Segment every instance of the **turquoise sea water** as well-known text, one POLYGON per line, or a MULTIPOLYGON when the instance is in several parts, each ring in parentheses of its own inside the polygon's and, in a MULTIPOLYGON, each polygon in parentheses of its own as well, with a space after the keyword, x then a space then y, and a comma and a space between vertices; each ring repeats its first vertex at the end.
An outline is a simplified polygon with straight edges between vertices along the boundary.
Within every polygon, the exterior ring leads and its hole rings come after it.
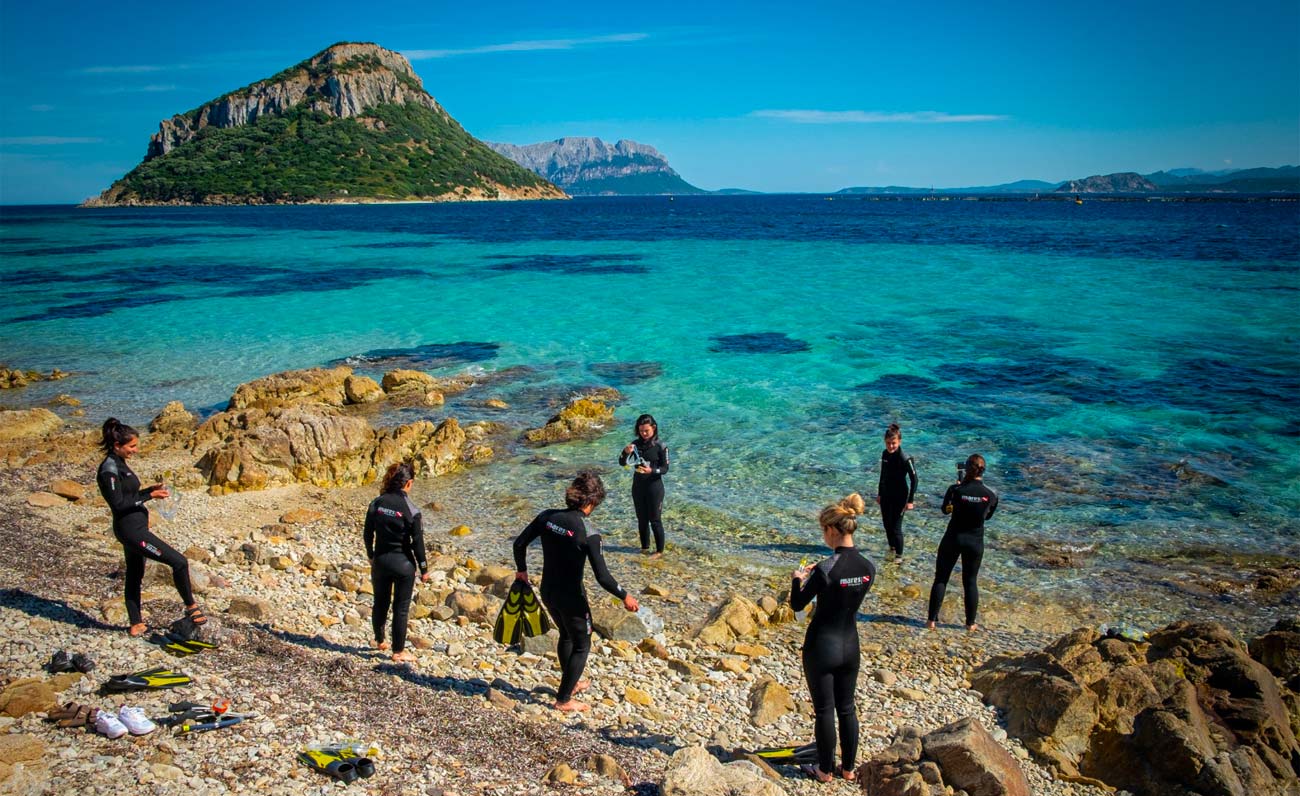
MULTIPOLYGON (((627 394, 618 429, 599 441, 533 451, 519 447, 490 471, 494 488, 551 503, 559 472, 594 461, 610 466, 639 412, 655 413, 673 456, 666 513, 671 538, 685 544, 722 546, 759 563, 792 555, 783 535, 816 541, 816 509, 852 490, 873 494, 883 427, 898 421, 921 475, 920 510, 908 519, 911 534, 931 550, 944 526, 936 506, 959 458, 978 451, 990 461, 987 482, 1004 496, 989 537, 1097 546, 1097 566, 1117 566, 1155 551, 1199 547, 1300 557, 1300 206, 1293 202, 893 202, 803 196, 600 199, 515 204, 87 210, 60 208, 0 208, 0 363, 76 375, 0 398, 11 406, 38 404, 60 391, 80 397, 91 420, 114 414, 142 427, 170 399, 207 414, 219 410, 239 383, 273 372, 346 360, 374 376, 394 366, 416 366, 438 374, 528 366, 517 378, 426 413, 534 425, 581 385, 613 385, 627 394), (512 404, 503 415, 475 405, 490 394, 512 404)), ((1064 588, 1071 579, 1006 555, 987 564, 1033 588, 1064 588)), ((622 489, 604 512, 624 543, 635 544, 622 489)), ((880 555, 884 537, 867 517, 866 548, 880 555)))

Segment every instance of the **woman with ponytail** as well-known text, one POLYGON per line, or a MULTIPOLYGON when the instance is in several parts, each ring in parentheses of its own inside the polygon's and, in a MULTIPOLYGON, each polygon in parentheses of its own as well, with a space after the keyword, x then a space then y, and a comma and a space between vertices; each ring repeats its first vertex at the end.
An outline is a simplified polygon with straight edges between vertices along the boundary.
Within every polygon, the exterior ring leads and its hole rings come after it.
POLYGON ((391 647, 385 640, 385 626, 390 605, 392 609, 392 659, 397 662, 414 662, 414 655, 405 651, 409 607, 414 588, 415 572, 418 566, 422 582, 429 582, 421 513, 408 496, 413 483, 414 469, 410 463, 400 462, 390 466, 385 474, 381 494, 370 503, 365 519, 363 535, 367 556, 371 563, 371 574, 374 597, 372 624, 376 649, 387 650, 391 647))
POLYGON ((959 557, 961 561, 966 627, 969 632, 977 630, 978 593, 977 578, 982 559, 984 522, 993 516, 998 504, 998 495, 981 482, 986 462, 980 454, 971 454, 959 469, 960 481, 948 488, 942 503, 943 512, 951 516, 946 532, 938 548, 935 579, 930 593, 927 627, 935 629, 950 575, 959 557))
POLYGON ((171 495, 162 483, 142 488, 139 479, 126 462, 138 452, 139 436, 138 431, 111 417, 103 425, 101 446, 106 455, 97 472, 97 482, 102 495, 111 509, 113 534, 123 546, 125 557, 125 601, 130 625, 128 633, 134 637, 142 635, 149 629, 142 619, 140 600, 146 558, 164 563, 172 569, 173 583, 185 606, 185 616, 196 625, 203 625, 207 620, 193 597, 187 558, 149 531, 149 513, 144 503, 151 499, 166 499, 171 495))
POLYGON ((858 610, 874 579, 876 567, 854 547, 853 533, 857 530, 856 517, 865 512, 865 501, 855 493, 821 511, 819 518, 825 544, 834 551, 830 557, 816 564, 800 567, 793 574, 789 601, 793 610, 801 611, 815 598, 819 602, 807 629, 802 654, 803 666, 815 712, 815 736, 818 758, 816 766, 802 766, 806 774, 820 782, 831 782, 836 748, 836 721, 838 717, 841 777, 853 781, 859 731, 855 702, 855 695, 860 656, 856 618, 858 610))

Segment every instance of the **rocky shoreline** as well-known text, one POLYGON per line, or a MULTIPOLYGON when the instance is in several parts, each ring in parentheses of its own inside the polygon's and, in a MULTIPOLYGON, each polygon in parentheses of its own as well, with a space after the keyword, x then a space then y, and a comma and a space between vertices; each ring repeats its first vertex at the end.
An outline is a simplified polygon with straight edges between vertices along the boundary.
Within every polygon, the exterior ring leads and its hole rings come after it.
MULTIPOLYGON (((374 794, 497 794, 567 792, 569 780, 592 794, 717 793, 860 793, 854 784, 817 785, 786 765, 764 773, 747 762, 714 777, 751 783, 732 791, 676 790, 690 748, 702 746, 724 761, 741 751, 810 740, 811 720, 798 656, 805 624, 781 609, 785 575, 678 548, 659 562, 617 549, 608 554, 612 571, 665 625, 649 638, 644 623, 605 609, 598 587, 590 586, 599 630, 589 665, 591 713, 575 718, 549 709, 559 677, 545 638, 508 651, 491 640, 490 621, 513 572, 508 553, 515 519, 546 506, 517 506, 497 517, 436 478, 418 478, 414 498, 424 506, 434 582, 418 587, 410 628, 419 663, 397 666, 370 650, 368 577, 360 536, 361 513, 375 491, 361 472, 350 483, 261 483, 261 488, 227 489, 196 470, 190 423, 173 411, 146 440, 142 473, 171 471, 183 496, 171 521, 152 513, 158 534, 190 557, 200 599, 217 625, 221 648, 179 660, 124 632, 120 548, 110 534, 108 511, 95 491, 93 434, 41 427, 26 450, 11 442, 0 473, 0 507, 11 520, 0 528, 0 625, 5 639, 0 655, 0 783, 16 792, 151 793, 325 793, 336 786, 295 762, 296 751, 310 742, 361 738, 381 748, 377 775, 349 787, 374 794), (125 701, 158 716, 171 700, 225 698, 258 717, 216 732, 175 736, 169 731, 114 741, 82 730, 58 729, 42 718, 52 704, 73 701, 108 707, 118 701, 93 693, 109 674, 171 665, 194 676, 192 687, 130 696, 125 701), (99 664, 89 675, 46 675, 40 667, 59 649, 89 653, 99 664), (33 695, 23 713, 12 700, 14 690, 33 695)), ((915 616, 916 586, 897 569, 883 567, 860 626, 863 654, 858 699, 863 732, 859 763, 880 759, 913 736, 971 717, 1023 772, 1032 794, 1089 796, 1113 791, 1050 764, 1042 749, 1007 734, 1019 719, 971 687, 982 665, 1038 652, 1072 626, 1070 611, 1002 605, 991 628, 972 635, 950 626, 927 632, 915 616)), ((150 563, 145 592, 146 617, 162 627, 180 611, 166 570, 150 563)), ((589 415, 557 413, 538 433, 582 433, 589 415)), ((345 377, 339 378, 338 412, 349 412, 345 377)), ((276 412, 253 400, 228 412, 276 412)), ((417 378, 420 401, 435 390, 417 378)))

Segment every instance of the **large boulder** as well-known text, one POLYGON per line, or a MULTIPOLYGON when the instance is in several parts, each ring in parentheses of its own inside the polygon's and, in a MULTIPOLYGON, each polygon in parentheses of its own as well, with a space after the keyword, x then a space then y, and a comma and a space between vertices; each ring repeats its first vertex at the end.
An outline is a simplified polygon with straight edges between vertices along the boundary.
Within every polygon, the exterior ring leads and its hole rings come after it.
POLYGON ((212 434, 224 431, 227 435, 222 443, 208 449, 197 465, 209 484, 227 491, 241 491, 264 488, 270 485, 307 482, 322 486, 363 483, 368 473, 373 478, 371 455, 376 437, 367 420, 326 407, 302 406, 268 411, 252 409, 235 413, 227 412, 212 416, 196 433, 196 445, 206 442, 212 434))
POLYGON ((1010 753, 998 744, 985 728, 972 718, 967 717, 942 727, 924 736, 922 742, 924 756, 938 763, 945 784, 965 791, 972 796, 1031 796, 1032 792, 1022 770, 1010 753))
POLYGON ((1278 621, 1267 633, 1249 642, 1249 652, 1251 657, 1264 665, 1285 685, 1293 691, 1300 691, 1300 619, 1288 618, 1278 621))
POLYGON ((385 374, 382 379, 382 387, 383 391, 390 394, 402 392, 416 392, 427 393, 434 390, 436 381, 432 376, 421 371, 406 369, 396 369, 385 374))
POLYGON ((255 408, 265 410, 309 404, 323 404, 331 406, 342 406, 346 402, 345 381, 352 373, 352 368, 342 366, 328 369, 317 368, 277 373, 240 385, 236 390, 227 407, 227 411, 238 411, 255 408))
POLYGON ((171 401, 163 409, 149 424, 149 431, 156 434, 161 434, 174 437, 186 437, 193 432, 197 425, 197 420, 195 416, 186 410, 182 402, 178 401, 171 401))
POLYGON ((384 399, 384 393, 379 384, 369 377, 357 375, 350 375, 344 380, 345 399, 348 404, 365 404, 375 402, 384 399))
POLYGON ((435 425, 429 421, 419 421, 379 434, 374 445, 372 471, 381 475, 391 463, 399 461, 411 461, 416 464, 417 474, 434 476, 449 473, 459 468, 463 462, 466 435, 455 418, 448 418, 435 425))
POLYGON ((681 749, 674 753, 668 763, 660 784, 660 796, 786 796, 786 792, 777 784, 766 779, 758 767, 747 761, 737 761, 725 765, 701 746, 689 746, 681 749))
POLYGON ((786 687, 772 678, 766 677, 757 682, 751 690, 748 699, 751 723, 758 727, 768 726, 797 708, 793 699, 786 687))
POLYGON ((614 410, 608 404, 622 399, 617 391, 605 390, 598 394, 592 393, 574 398, 558 413, 549 419, 543 427, 524 432, 524 441, 533 445, 545 445, 577 439, 600 436, 614 421, 614 410))
POLYGON ((619 640, 636 643, 648 637, 650 633, 640 615, 626 610, 622 603, 607 595, 597 595, 590 601, 591 621, 594 630, 607 639, 612 640, 619 640))
POLYGON ((740 595, 732 595, 712 612, 704 624, 695 634, 696 639, 702 643, 719 647, 728 646, 737 639, 752 636, 769 623, 769 616, 755 603, 740 595))
POLYGON ((1300 751, 1276 677, 1220 624, 1179 622, 1150 634, 1147 643, 1136 643, 1086 630, 1074 631, 1040 652, 994 657, 971 676, 972 685, 991 703, 1007 711, 1008 732, 1020 738, 1033 753, 1067 775, 1092 777, 1118 788, 1156 796, 1184 795, 1225 796, 1277 792, 1300 785, 1296 768, 1300 751))
POLYGON ((26 410, 0 410, 0 441, 5 441, 44 436, 59 430, 64 423, 58 416, 46 409, 35 408, 26 410))

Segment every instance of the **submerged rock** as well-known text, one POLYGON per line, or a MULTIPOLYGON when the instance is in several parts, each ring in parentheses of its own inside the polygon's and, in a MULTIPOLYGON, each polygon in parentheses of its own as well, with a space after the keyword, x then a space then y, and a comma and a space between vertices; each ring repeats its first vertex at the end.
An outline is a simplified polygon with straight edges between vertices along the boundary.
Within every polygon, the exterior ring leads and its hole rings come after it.
POLYGON ((605 431, 614 421, 614 410, 605 403, 621 400, 621 394, 611 389, 575 398, 541 428, 526 431, 523 438, 526 442, 536 445, 544 445, 597 436, 605 431))

